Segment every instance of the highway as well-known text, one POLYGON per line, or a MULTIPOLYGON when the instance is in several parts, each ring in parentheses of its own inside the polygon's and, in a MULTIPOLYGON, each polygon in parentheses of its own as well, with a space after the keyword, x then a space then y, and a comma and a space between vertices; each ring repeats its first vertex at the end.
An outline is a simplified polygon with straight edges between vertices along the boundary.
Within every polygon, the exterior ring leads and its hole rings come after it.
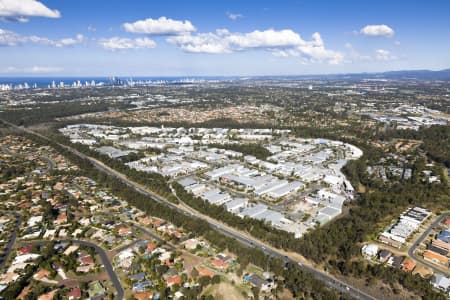
MULTIPOLYGON (((347 294, 356 299, 377 299, 372 296, 339 280, 328 274, 320 270, 302 263, 282 250, 274 248, 248 235, 207 216, 182 203, 176 205, 148 191, 144 186, 130 180, 123 174, 105 165, 101 162, 80 152, 72 147, 58 143, 59 146, 64 148, 81 158, 89 161, 99 170, 118 179, 137 192, 142 194, 161 204, 165 205, 178 212, 194 218, 202 219, 210 224, 211 227, 225 235, 235 239, 241 243, 247 246, 256 248, 271 256, 283 259, 286 262, 290 262, 311 273, 317 279, 323 282, 329 287, 341 293, 347 294)), ((12 127, 30 134, 37 136, 53 143, 48 137, 25 128, 17 126, 8 122, 2 121, 12 127)))
MULTIPOLYGON (((98 253, 101 259, 107 273, 113 285, 117 292, 116 297, 117 300, 124 300, 124 291, 111 263, 110 262, 105 251, 101 247, 94 243, 82 240, 75 240, 68 239, 66 240, 57 240, 60 242, 66 242, 70 243, 70 242, 86 246, 91 247, 98 253)), ((25 244, 42 245, 51 241, 41 240, 37 241, 26 242, 25 244)))
POLYGON ((414 255, 414 253, 416 249, 430 233, 431 231, 441 223, 443 219, 449 216, 450 216, 450 213, 444 213, 437 217, 435 221, 425 230, 413 244, 408 251, 408 253, 409 257, 417 263, 423 264, 424 265, 430 268, 435 272, 439 273, 443 273, 443 271, 438 268, 433 264, 426 261, 422 259, 417 259, 414 255))

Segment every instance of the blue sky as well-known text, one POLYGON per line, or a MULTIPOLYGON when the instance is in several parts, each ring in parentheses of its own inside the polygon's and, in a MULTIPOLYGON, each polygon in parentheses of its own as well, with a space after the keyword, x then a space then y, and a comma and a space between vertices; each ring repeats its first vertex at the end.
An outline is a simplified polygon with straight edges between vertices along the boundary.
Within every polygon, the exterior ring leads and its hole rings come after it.
POLYGON ((244 1, 122 1, 12 0, 0 0, 0 76, 46 76, 53 75, 76 76, 108 76, 112 75, 131 76, 256 75, 280 75, 367 72, 408 69, 442 69, 450 67, 450 1, 443 0, 429 1, 402 0, 394 1, 322 1, 314 0, 244 1))

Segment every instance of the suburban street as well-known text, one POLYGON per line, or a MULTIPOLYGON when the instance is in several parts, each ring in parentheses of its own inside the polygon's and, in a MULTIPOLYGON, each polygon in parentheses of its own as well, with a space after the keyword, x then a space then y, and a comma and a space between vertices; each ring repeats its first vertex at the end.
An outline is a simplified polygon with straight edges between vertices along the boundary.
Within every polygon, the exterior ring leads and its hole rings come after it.
MULTIPOLYGON (((116 295, 116 299, 120 300, 124 299, 124 291, 115 271, 109 260, 107 255, 105 251, 101 247, 94 243, 88 241, 73 239, 69 239, 65 240, 57 240, 63 242, 70 242, 86 246, 91 247, 98 253, 101 259, 107 273, 117 293, 116 295)), ((27 242, 27 244, 42 245, 47 243, 50 241, 46 241, 40 240, 42 241, 35 241, 27 242)))
POLYGON ((430 224, 429 226, 419 237, 412 245, 408 251, 408 253, 409 257, 417 263, 423 264, 437 273, 442 273, 442 271, 433 264, 428 262, 423 259, 417 259, 414 254, 415 251, 418 246, 423 242, 433 229, 441 223, 443 219, 449 216, 450 216, 450 213, 444 213, 437 217, 435 221, 430 224))
MULTIPOLYGON (((62 147, 83 159, 89 160, 97 169, 120 180, 129 187, 159 203, 163 204, 181 213, 194 218, 199 218, 204 220, 209 223, 212 227, 223 234, 233 238, 247 246, 256 248, 261 250, 267 254, 282 259, 286 262, 290 262, 311 273, 315 278, 324 282, 329 287, 341 293, 348 294, 354 298, 359 299, 376 299, 363 291, 349 285, 320 270, 306 264, 307 262, 299 260, 283 250, 274 248, 249 235, 207 216, 202 214, 183 203, 176 205, 156 195, 149 191, 142 185, 130 180, 123 174, 107 166, 101 162, 80 152, 72 147, 57 143, 62 147)), ((16 129, 21 130, 49 141, 49 138, 26 128, 20 127, 8 122, 2 121, 16 129)), ((117 276, 111 278, 117 279, 117 276)))
POLYGON ((17 235, 20 226, 22 221, 22 216, 18 213, 6 211, 3 212, 7 214, 12 214, 16 217, 16 221, 14 225, 14 228, 7 244, 4 249, 5 253, 3 255, 0 259, 0 269, 3 268, 8 259, 10 253, 14 245, 17 235))

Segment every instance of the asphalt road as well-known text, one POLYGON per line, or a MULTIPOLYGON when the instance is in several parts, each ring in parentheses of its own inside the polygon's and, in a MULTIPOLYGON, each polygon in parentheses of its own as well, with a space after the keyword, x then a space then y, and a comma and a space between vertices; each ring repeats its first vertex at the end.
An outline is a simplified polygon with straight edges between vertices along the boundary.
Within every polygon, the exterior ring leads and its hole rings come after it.
MULTIPOLYGON (((176 247, 168 243, 162 238, 156 234, 141 226, 138 223, 131 220, 122 220, 128 223, 131 226, 147 235, 152 237, 155 240, 165 245, 171 249, 175 251, 176 247)), ((118 217, 113 214, 114 213, 108 212, 107 212, 107 214, 113 217, 118 217)))
MULTIPOLYGON (((266 245, 253 238, 249 242, 249 237, 219 222, 201 214, 200 212, 195 211, 191 208, 187 208, 182 206, 178 206, 153 194, 131 181, 122 174, 94 159, 86 155, 71 147, 61 144, 57 144, 81 158, 89 160, 97 169, 111 176, 115 177, 131 188, 140 193, 147 196, 153 200, 188 216, 202 219, 209 223, 212 227, 223 234, 233 238, 245 245, 257 248, 269 255, 280 258, 287 262, 291 262, 297 265, 301 268, 308 271, 317 279, 323 282, 329 287, 341 293, 347 294, 356 299, 376 299, 368 294, 337 279, 322 271, 306 265, 293 258, 286 256, 283 252, 273 249, 270 245, 266 245)), ((2 121, 15 128, 40 137, 46 140, 51 141, 47 137, 33 131, 20 127, 8 122, 2 121)))
POLYGON ((145 228, 133 222, 130 225, 134 227, 145 234, 152 237, 152 238, 173 250, 177 249, 176 248, 176 247, 168 243, 157 235, 153 233, 145 228))
MULTIPOLYGON (((57 240, 63 242, 70 242, 86 246, 91 247, 98 253, 113 285, 116 290, 117 294, 116 295, 116 299, 120 300, 124 300, 124 292, 120 282, 109 260, 105 251, 101 247, 94 243, 82 240, 78 240, 74 239, 75 240, 66 239, 68 240, 57 240)), ((51 241, 46 241, 40 240, 42 241, 34 241, 26 242, 26 244, 42 245, 51 241)))
POLYGON ((433 264, 426 261, 422 259, 418 260, 420 259, 415 258, 414 253, 416 249, 430 233, 431 231, 441 223, 443 219, 449 216, 450 216, 450 213, 444 213, 437 217, 435 221, 428 227, 409 249, 408 252, 409 257, 417 263, 420 263, 430 268, 435 272, 439 273, 443 273, 442 271, 433 264))
POLYGON ((17 235, 18 231, 22 221, 22 217, 19 213, 7 211, 2 211, 6 214, 11 214, 15 215, 16 219, 16 223, 15 223, 13 231, 10 237, 8 242, 4 248, 5 252, 3 256, 0 260, 0 269, 2 269, 7 261, 10 253, 14 245, 17 235))

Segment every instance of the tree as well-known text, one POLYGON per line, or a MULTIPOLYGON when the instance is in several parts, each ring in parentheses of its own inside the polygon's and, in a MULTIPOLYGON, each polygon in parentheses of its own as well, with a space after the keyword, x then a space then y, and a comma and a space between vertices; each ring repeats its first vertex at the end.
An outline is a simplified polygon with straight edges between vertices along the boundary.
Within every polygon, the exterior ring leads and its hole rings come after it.
POLYGON ((221 276, 219 275, 214 275, 211 280, 211 283, 214 284, 219 284, 221 281, 221 276))
POLYGON ((198 277, 199 275, 199 273, 197 269, 195 268, 193 268, 191 272, 191 275, 194 279, 198 277))
POLYGON ((198 278, 198 283, 203 287, 204 287, 208 286, 211 282, 211 280, 209 276, 200 276, 202 277, 198 278))
POLYGON ((260 288, 256 287, 252 287, 251 291, 252 291, 254 299, 257 300, 259 299, 260 288))

